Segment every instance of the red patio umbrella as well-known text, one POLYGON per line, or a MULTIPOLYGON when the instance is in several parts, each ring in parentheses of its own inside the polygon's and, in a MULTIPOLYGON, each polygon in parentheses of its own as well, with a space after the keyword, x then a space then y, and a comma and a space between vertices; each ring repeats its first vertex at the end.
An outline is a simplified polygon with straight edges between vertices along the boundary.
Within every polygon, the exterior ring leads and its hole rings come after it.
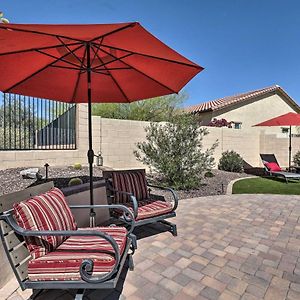
POLYGON ((291 126, 300 126, 300 114, 290 112, 268 120, 258 124, 254 125, 255 126, 289 126, 289 170, 291 166, 291 149, 292 151, 291 142, 291 136, 292 138, 291 130, 291 126))
MULTIPOLYGON (((176 93, 198 73, 204 69, 192 62, 167 46, 147 31, 138 22, 130 23, 83 25, 68 25, 0 24, 0 90, 7 93, 13 93, 73 103, 88 103, 89 141, 88 159, 90 170, 90 201, 93 206, 93 185, 92 181, 94 153, 92 149, 92 133, 91 102, 105 103, 110 102, 125 103, 158 96, 176 93)), ((92 221, 95 214, 92 208, 91 213, 92 221)))

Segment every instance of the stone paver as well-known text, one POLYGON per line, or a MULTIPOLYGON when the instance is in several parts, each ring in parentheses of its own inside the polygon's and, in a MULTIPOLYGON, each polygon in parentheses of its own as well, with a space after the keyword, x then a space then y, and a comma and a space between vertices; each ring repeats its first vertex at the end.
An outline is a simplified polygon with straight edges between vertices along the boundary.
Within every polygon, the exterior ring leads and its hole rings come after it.
MULTIPOLYGON (((153 225, 137 230, 138 242, 138 249, 134 256, 136 270, 132 272, 123 269, 123 277, 115 290, 92 290, 87 292, 87 299, 119 299, 123 300, 150 299, 157 300, 180 299, 238 299, 242 300, 263 299, 269 300, 286 299, 300 299, 300 196, 264 195, 222 195, 203 198, 188 199, 180 201, 176 219, 178 230, 178 236, 174 237, 168 232, 161 232, 159 226, 153 225), (148 232, 156 234, 145 237, 148 232)), ((0 290, 0 299, 28 299, 29 291, 21 292, 13 280, 8 285, 0 290)), ((57 300, 73 299, 74 291, 45 291, 38 299, 57 300)))

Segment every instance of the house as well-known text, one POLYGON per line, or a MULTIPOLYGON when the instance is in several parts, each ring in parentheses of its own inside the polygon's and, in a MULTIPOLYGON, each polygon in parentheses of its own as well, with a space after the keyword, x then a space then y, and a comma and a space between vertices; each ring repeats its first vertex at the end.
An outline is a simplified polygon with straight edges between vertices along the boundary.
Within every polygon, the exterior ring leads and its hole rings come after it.
MULTIPOLYGON (((185 108, 187 112, 199 115, 203 125, 208 125, 214 119, 220 120, 224 119, 232 124, 233 129, 250 128, 256 124, 283 114, 290 112, 300 113, 300 108, 296 102, 278 85, 240 94, 225 97, 185 108)), ((286 133, 289 128, 271 127, 264 127, 264 130, 269 133, 286 133)))

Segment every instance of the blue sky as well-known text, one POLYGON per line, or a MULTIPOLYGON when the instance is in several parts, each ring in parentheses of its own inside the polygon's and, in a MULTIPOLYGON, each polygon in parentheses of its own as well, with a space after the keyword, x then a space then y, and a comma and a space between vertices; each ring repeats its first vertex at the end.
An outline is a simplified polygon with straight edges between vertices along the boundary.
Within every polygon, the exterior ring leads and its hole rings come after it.
POLYGON ((300 1, 296 0, 169 0, 51 0, 44 1, 35 0, 1 0, 0 9, 12 23, 110 23, 115 22, 138 21, 151 32, 167 44, 188 58, 203 66, 205 70, 196 76, 185 88, 189 95, 188 105, 265 87, 275 84, 282 86, 300 105, 300 1))

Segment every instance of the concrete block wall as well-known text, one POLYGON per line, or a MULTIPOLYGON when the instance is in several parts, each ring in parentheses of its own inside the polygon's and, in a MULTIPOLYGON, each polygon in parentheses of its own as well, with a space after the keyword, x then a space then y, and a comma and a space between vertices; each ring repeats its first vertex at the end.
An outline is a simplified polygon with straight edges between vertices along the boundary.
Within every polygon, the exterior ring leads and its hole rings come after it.
MULTIPOLYGON (((209 148, 217 139, 219 144, 215 151, 214 155, 216 162, 216 166, 223 151, 230 150, 235 150, 244 158, 247 163, 255 167, 261 166, 259 153, 275 153, 280 163, 283 167, 288 165, 288 137, 267 133, 262 128, 237 129, 207 127, 209 134, 203 138, 203 148, 209 148)), ((145 127, 149 125, 149 122, 126 120, 109 119, 93 116, 93 147, 96 154, 100 151, 104 159, 104 165, 108 167, 117 168, 138 168, 144 166, 138 162, 133 154, 137 142, 145 140, 145 127)), ((63 166, 72 165, 75 163, 87 164, 88 134, 88 124, 87 105, 83 104, 77 106, 77 150, 42 150, 20 151, 0 151, 0 169, 19 167, 42 167, 46 162, 53 166, 63 166)), ((293 154, 300 149, 300 138, 293 138, 293 154)))

